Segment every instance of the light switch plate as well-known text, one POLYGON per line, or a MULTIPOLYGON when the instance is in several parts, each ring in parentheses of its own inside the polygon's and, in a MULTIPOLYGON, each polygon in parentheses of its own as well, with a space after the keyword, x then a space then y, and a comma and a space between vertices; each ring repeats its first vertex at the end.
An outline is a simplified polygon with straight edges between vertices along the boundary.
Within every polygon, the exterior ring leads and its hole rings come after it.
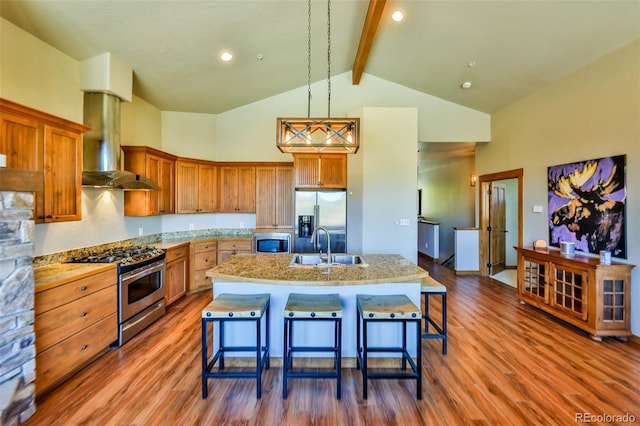
POLYGON ((542 213, 543 211, 543 206, 539 205, 534 205, 533 208, 533 212, 536 213, 542 213))

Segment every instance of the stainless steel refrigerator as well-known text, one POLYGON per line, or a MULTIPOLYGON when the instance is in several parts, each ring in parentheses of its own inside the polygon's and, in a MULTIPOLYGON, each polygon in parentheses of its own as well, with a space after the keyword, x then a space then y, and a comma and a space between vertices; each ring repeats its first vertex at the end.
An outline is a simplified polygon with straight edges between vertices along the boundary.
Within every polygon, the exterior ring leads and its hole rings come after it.
POLYGON ((305 190, 296 190, 295 197, 295 218, 296 222, 295 231, 294 250, 298 253, 313 253, 322 250, 323 254, 327 252, 327 238, 324 232, 317 232, 313 242, 309 239, 317 226, 324 226, 330 233, 331 253, 346 253, 346 190, 338 190, 313 191, 305 190))

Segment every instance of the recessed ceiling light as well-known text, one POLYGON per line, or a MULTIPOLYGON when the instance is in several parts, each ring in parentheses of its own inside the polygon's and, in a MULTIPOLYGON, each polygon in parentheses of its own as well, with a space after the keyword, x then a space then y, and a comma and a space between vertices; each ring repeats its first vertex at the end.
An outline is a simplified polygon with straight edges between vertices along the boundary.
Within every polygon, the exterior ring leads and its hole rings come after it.
POLYGON ((392 13, 391 16, 392 20, 396 22, 401 22, 404 18, 404 13, 403 11, 399 9, 395 9, 392 13))
POLYGON ((222 51, 220 55, 220 59, 225 62, 230 62, 233 57, 232 53, 228 51, 222 51))
POLYGON ((462 83, 461 86, 463 89, 467 89, 471 88, 472 84, 470 81, 466 81, 462 83))

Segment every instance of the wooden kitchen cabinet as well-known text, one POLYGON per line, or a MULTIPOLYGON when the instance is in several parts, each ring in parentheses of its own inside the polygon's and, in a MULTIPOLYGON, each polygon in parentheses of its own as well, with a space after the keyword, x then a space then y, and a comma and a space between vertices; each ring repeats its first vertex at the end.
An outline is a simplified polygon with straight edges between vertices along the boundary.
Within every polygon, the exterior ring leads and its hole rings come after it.
POLYGON ((252 239, 242 238, 244 239, 222 239, 218 240, 217 253, 217 263, 219 264, 223 262, 230 257, 238 254, 245 253, 252 253, 252 239))
POLYGON ((189 243, 184 243, 167 249, 165 261, 166 263, 166 277, 165 281, 166 287, 166 294, 165 298, 167 306, 184 296, 187 290, 187 286, 189 275, 189 243))
POLYGON ((190 243, 190 252, 189 261, 191 274, 189 282, 189 291, 192 292, 212 289, 212 284, 211 279, 206 276, 206 271, 217 265, 217 242, 214 238, 209 240, 196 241, 190 243))
POLYGON ((174 199, 175 191, 175 165, 177 157, 156 149, 144 146, 121 146, 124 153, 124 169, 149 178, 160 187, 160 191, 125 191, 124 198, 124 215, 129 216, 149 216, 175 213, 174 199))
POLYGON ((552 248, 541 250, 517 247, 518 257, 518 297, 520 301, 534 306, 563 320, 591 334, 592 338, 599 341, 604 336, 615 336, 625 340, 630 336, 630 300, 631 270, 635 265, 614 262, 610 265, 600 264, 599 259, 578 254, 564 255, 557 249, 552 248))
POLYGON ((347 158, 346 154, 294 154, 295 184, 296 188, 342 189, 347 187, 347 158))
POLYGON ((293 228, 293 221, 294 208, 293 204, 294 194, 294 185, 293 168, 290 164, 286 166, 256 166, 256 228, 293 228))
POLYGON ((85 273, 79 277, 67 277, 58 285, 41 289, 36 286, 34 305, 35 313, 34 328, 36 336, 36 394, 39 396, 46 392, 104 352, 117 340, 117 275, 115 265, 111 265, 92 273, 85 273))
POLYGON ((209 213, 216 212, 217 208, 218 190, 217 180, 218 180, 216 164, 211 162, 199 160, 185 159, 179 158, 176 163, 176 213, 180 214, 187 213, 209 213))
POLYGON ((219 193, 219 212, 252 213, 256 212, 256 169, 254 165, 234 165, 227 164, 220 165, 218 170, 219 176, 218 195, 219 193))
POLYGON ((7 167, 28 170, 42 173, 43 191, 36 193, 34 221, 38 223, 70 221, 81 220, 82 170, 82 133, 87 131, 88 127, 0 98, 0 152, 6 155, 7 167))

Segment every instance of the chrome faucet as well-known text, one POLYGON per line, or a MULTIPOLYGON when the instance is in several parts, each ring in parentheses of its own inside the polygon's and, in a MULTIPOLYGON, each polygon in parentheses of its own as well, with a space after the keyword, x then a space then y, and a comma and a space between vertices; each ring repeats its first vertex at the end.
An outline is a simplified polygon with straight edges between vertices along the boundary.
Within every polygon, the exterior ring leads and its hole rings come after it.
POLYGON ((310 242, 314 243, 314 239, 318 230, 321 230, 325 232, 327 236, 327 264, 331 264, 331 257, 330 240, 330 236, 329 231, 324 227, 320 226, 315 228, 310 238, 310 242))

